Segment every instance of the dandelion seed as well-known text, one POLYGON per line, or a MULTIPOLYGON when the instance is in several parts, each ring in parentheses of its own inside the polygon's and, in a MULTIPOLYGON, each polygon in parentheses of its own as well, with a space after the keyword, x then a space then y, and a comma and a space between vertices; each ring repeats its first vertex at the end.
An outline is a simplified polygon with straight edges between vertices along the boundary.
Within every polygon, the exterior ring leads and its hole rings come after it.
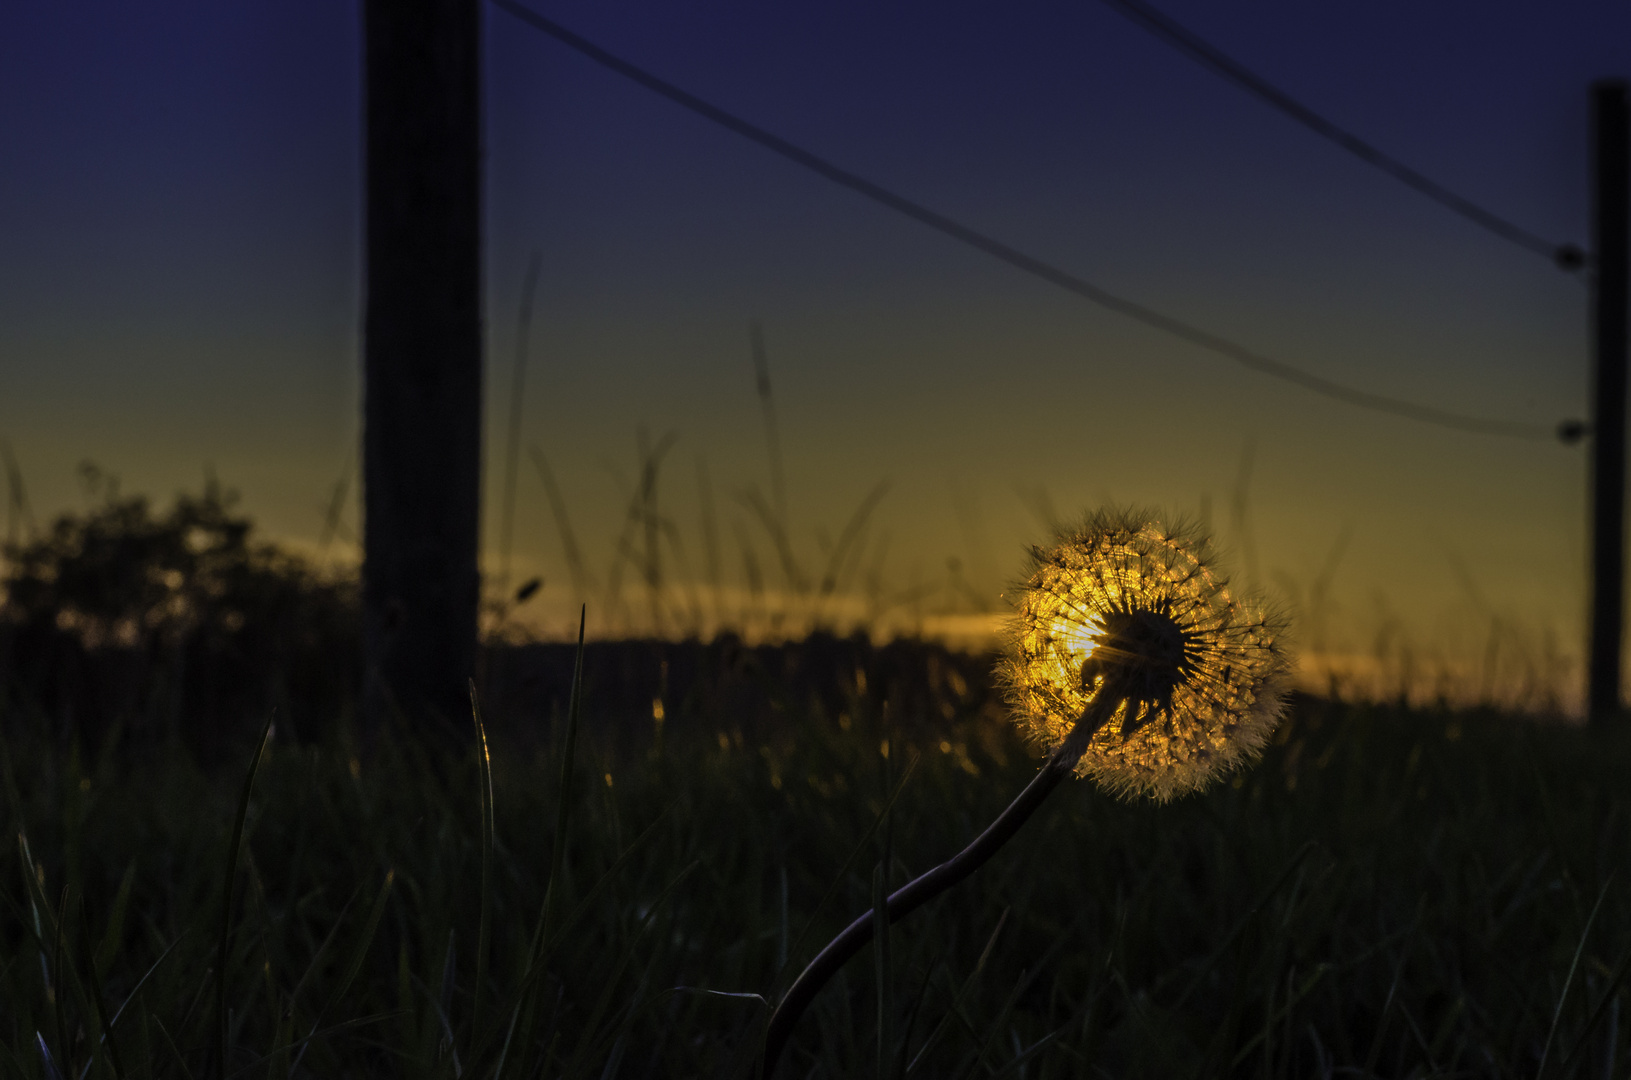
POLYGON ((1033 550, 1033 567, 1018 600, 1001 674, 1020 728, 1036 743, 1054 752, 1073 738, 1081 744, 1075 770, 1120 797, 1148 796, 1161 802, 1200 788, 1258 755, 1277 723, 1291 668, 1283 620, 1262 606, 1236 598, 1216 569, 1206 538, 1187 526, 1165 527, 1143 512, 1101 511, 1060 532, 1051 548, 1033 550))

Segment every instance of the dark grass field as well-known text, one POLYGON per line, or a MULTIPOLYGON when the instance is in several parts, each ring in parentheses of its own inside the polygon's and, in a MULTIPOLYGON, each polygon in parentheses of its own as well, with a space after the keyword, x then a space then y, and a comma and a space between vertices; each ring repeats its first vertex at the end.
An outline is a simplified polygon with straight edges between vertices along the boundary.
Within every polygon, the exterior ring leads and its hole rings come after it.
MULTIPOLYGON (((216 982, 230 836, 253 746, 242 732, 211 772, 172 740, 79 749, 19 705, 6 714, 6 825, 18 848, 0 882, 0 1072, 19 1077, 219 1075, 216 997, 224 985, 225 1076, 750 1076, 769 1003, 831 934, 870 905, 875 874, 896 885, 956 852, 1026 784, 1038 763, 1003 725, 976 660, 904 643, 885 650, 828 639, 769 651, 722 644, 740 678, 723 692, 678 694, 681 664, 671 658, 661 724, 633 671, 664 668, 650 642, 592 653, 570 788, 562 799, 565 688, 558 656, 514 654, 491 711, 494 826, 484 886, 481 779, 474 753, 390 743, 361 752, 342 720, 305 744, 277 731, 256 774, 228 914, 224 984, 216 982)), ((815 1001, 781 1064, 780 1077, 1626 1076, 1631 918, 1630 731, 1597 732, 1480 712, 1410 710, 1300 698, 1263 762, 1207 793, 1164 806, 1117 803, 1082 783, 1067 785, 985 869, 866 948, 815 1001)))
MULTIPOLYGON (((115 499, 7 552, 0 626, 0 770, 8 853, 0 861, 0 1076, 60 1080, 110 1077, 751 1077, 770 1007, 820 946, 885 891, 957 853, 1034 777, 1039 762, 1016 738, 990 682, 991 660, 920 642, 815 636, 783 645, 642 641, 593 643, 584 654, 579 724, 570 722, 575 649, 559 645, 489 646, 479 678, 491 770, 480 768, 473 716, 435 744, 356 734, 356 587, 253 540, 213 488, 158 517, 139 499, 115 499), (277 717, 263 754, 256 735, 277 717)), ((1627 1077, 1631 943, 1631 721, 1599 731, 1485 710, 1419 709, 1297 697, 1264 760, 1205 793, 1164 806, 1122 803, 1072 781, 975 877, 896 925, 844 967, 798 1024, 778 1077, 1627 1077)))

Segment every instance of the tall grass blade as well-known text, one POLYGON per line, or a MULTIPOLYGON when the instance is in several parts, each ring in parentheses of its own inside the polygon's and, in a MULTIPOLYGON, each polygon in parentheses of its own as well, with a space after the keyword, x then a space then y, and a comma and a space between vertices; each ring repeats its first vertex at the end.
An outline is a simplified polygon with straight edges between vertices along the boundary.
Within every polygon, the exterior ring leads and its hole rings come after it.
POLYGON ((308 1036, 290 1068, 291 1074, 297 1070, 301 1059, 326 1014, 344 998, 361 969, 376 934, 394 883, 395 869, 387 871, 379 891, 371 908, 361 935, 358 939, 339 983, 329 1000, 318 1013, 312 1025, 312 1034, 308 1036))
POLYGON ((614 1080, 621 1065, 627 1046, 626 1034, 621 1034, 614 1043, 612 1051, 600 1075, 600 1080, 614 1080))
MULTIPOLYGON (((459 1071, 456 1044, 451 1028, 446 1019, 452 1012, 457 970, 456 929, 449 927, 447 942, 443 955, 439 998, 432 999, 438 1014, 442 1019, 447 1051, 453 1055, 456 1075, 459 1071)), ((438 1057, 447 1056, 438 1048, 438 1057)))
POLYGON ((331 1007, 345 996, 361 969, 376 934, 394 884, 395 869, 387 871, 371 908, 362 934, 357 941, 342 978, 331 999, 331 1007))
MULTIPOLYGON (((25 867, 25 885, 32 913, 32 926, 24 919, 24 930, 32 929, 41 967, 42 983, 51 1006, 50 1013, 54 1025, 51 1040, 58 1046, 58 1052, 66 1055, 71 1044, 71 1027, 67 1019, 67 997, 71 994, 82 1015, 89 1017, 94 1009, 89 994, 67 956, 66 924, 72 895, 65 885, 55 910, 50 905, 43 890, 44 875, 42 867, 35 863, 25 835, 19 831, 19 851, 25 867)), ((93 1061, 99 1052, 100 1043, 95 1043, 91 1050, 93 1061)), ((72 1061, 66 1061, 67 1067, 72 1070, 72 1061)))
POLYGON ((1363 1075, 1368 1076, 1375 1075, 1375 1069, 1380 1057, 1387 1023, 1404 969, 1407 953, 1402 953, 1387 995, 1377 1021, 1377 1026, 1368 1050, 1363 1075))
MULTIPOLYGON (((921 754, 913 753, 889 797, 868 828, 860 837, 836 875, 786 952, 786 960, 790 961, 798 955, 798 951, 825 908, 842 884, 854 863, 870 843, 904 789, 921 759, 921 754)), ((779 983, 787 971, 788 965, 785 961, 772 983, 779 983)))
POLYGON ((102 939, 94 952, 94 966, 98 977, 105 977, 111 965, 113 959, 123 940, 124 929, 136 871, 136 863, 133 858, 128 865, 117 890, 112 910, 102 939))
POLYGON ((10 1074, 21 1080, 27 1080, 28 1075, 24 1070, 18 1059, 11 1049, 3 1044, 0 1045, 0 1061, 9 1067, 10 1074))
POLYGON ((778 867, 779 891, 777 938, 778 946, 776 971, 782 970, 787 965, 789 937, 789 891, 787 867, 784 859, 778 867))
POLYGON ((697 484, 707 576, 711 594, 714 621, 716 626, 723 625, 725 618, 721 596, 721 572, 718 531, 712 492, 705 458, 699 454, 696 459, 697 484))
POLYGON ((302 992, 317 971, 335 941, 349 911, 361 894, 363 886, 359 883, 335 917, 334 923, 314 954, 306 969, 288 996, 291 1008, 299 999, 302 992))
POLYGON ((922 1005, 925 999, 930 981, 938 965, 930 965, 925 971, 913 998, 900 1036, 897 1042, 888 1076, 890 1080, 903 1080, 906 1072, 910 1043, 922 1005))
POLYGON ((615 989, 634 955, 636 945, 644 938, 657 916, 680 886, 701 863, 694 860, 679 872, 652 903, 639 925, 622 950, 617 964, 603 983, 601 993, 594 1007, 580 1028, 580 1043, 562 1077, 569 1078, 579 1075, 598 1044, 592 1037, 610 1006, 615 989))
POLYGON ((1619 987, 1631 970, 1631 954, 1621 961, 1601 995, 1586 1024, 1561 1062, 1559 1068, 1566 1073, 1569 1065, 1584 1045, 1586 1040, 1601 1020, 1616 997, 1619 987))
POLYGON ((890 481, 885 480, 877 483, 863 499, 844 526, 829 556, 819 587, 819 596, 825 597, 833 593, 841 583, 853 549, 860 538, 873 511, 891 486, 890 481))
MULTIPOLYGON (((1018 981, 994 1024, 989 1027, 980 1051, 961 1074, 966 1075, 981 1066, 992 1072, 991 1066, 985 1064, 985 1058, 994 1044, 997 1035, 1019 1001, 1043 972, 1050 970, 1055 958, 1073 940, 1074 930, 1080 916, 1065 927, 1030 968, 1021 969, 1018 981)), ((959 1013, 958 1018, 972 1035, 976 1034, 972 1024, 959 1013)), ((1070 1027, 1068 1022, 1061 1030, 1070 1027)))
POLYGON ((449 1063, 455 1080, 461 1080, 464 1071, 457 1047, 457 1041, 449 1016, 450 1002, 445 994, 440 1001, 433 995, 430 988, 414 975, 411 981, 429 1003, 436 1018, 441 1035, 437 1053, 437 1062, 440 1066, 444 1055, 449 1063))
POLYGON ((874 967, 876 984, 877 1046, 876 1068, 879 1080, 888 1080, 888 1066, 892 1058, 889 1025, 892 1006, 889 973, 889 940, 890 934, 887 904, 886 866, 881 863, 875 868, 872 878, 872 901, 874 920, 874 967))
POLYGON ((63 1075, 57 1066, 46 1042, 40 1032, 36 1031, 35 1035, 36 1041, 42 1060, 42 1066, 47 1080, 64 1080, 63 1075))
POLYGON ((1221 940, 1171 1007, 1175 1011, 1181 1007, 1195 990, 1199 988, 1220 959, 1266 903, 1279 891, 1298 869, 1305 858, 1317 846, 1313 840, 1304 842, 1288 861, 1274 881, 1258 895, 1230 930, 1221 940))
POLYGON ((297 1042, 275 1046, 271 1051, 252 1060, 229 1073, 223 1080, 233 1080, 267 1063, 297 1047, 303 1051, 307 1045, 342 1032, 350 1031, 396 1018, 401 1014, 394 1012, 373 1014, 345 1021, 320 1030, 316 1030, 297 1042))
POLYGON ((924 1060, 926 1055, 939 1043, 949 1029, 953 1018, 959 1014, 964 1000, 986 965, 1009 916, 1011 909, 1005 907, 975 966, 954 994, 952 1002, 946 1013, 907 1067, 906 1074, 911 1075, 924 1060))
POLYGON ((138 994, 155 972, 173 952, 178 944, 186 937, 187 931, 183 931, 175 940, 171 942, 137 982, 106 1026, 108 1034, 116 1027, 124 1013, 131 1003, 136 1000, 138 994))
POLYGON ((65 887, 61 895, 58 908, 54 919, 51 969, 56 977, 55 991, 52 996, 56 1041, 65 1058, 65 1063, 71 1070, 71 1033, 66 1018, 66 983, 64 962, 63 917, 66 913, 68 902, 68 895, 65 887))
POLYGON ((500 568, 501 588, 507 591, 509 586, 518 464, 524 400, 525 373, 529 352, 528 347, 534 300, 542 264, 541 252, 536 249, 530 255, 524 278, 517 318, 516 345, 510 394, 500 539, 500 568))
MULTIPOLYGON (((577 732, 581 716, 582 680, 586 621, 586 603, 580 606, 580 624, 568 705, 567 728, 563 743, 556 813, 556 828, 542 911, 529 948, 522 984, 516 991, 516 1000, 492 1076, 496 1080, 501 1080, 512 1042, 519 1028, 522 1046, 529 1042, 536 1015, 535 986, 544 969, 544 961, 555 939, 555 912, 563 885, 565 850, 571 805, 570 795, 577 732)), ((478 1052, 472 1051, 472 1067, 476 1068, 478 1052)))
POLYGON ((1035 978, 1040 966, 1036 971, 1021 971, 1019 979, 1005 1001, 997 1017, 988 1027, 984 1038, 975 1055, 960 1073, 959 1077, 971 1075, 978 1069, 986 1066, 986 1059, 1018 1002, 1035 978))
POLYGON ((808 584, 798 563, 785 527, 772 508, 767 505, 762 494, 755 488, 738 493, 738 500, 751 511, 770 539, 780 561, 789 589, 800 597, 807 591, 808 584))
POLYGON ((1536 1073, 1536 1080, 1543 1080, 1560 1018, 1578 968, 1589 934, 1612 882, 1611 877, 1602 887, 1583 929, 1566 978, 1560 993, 1536 1073))
POLYGON ((767 455, 769 460, 772 494, 776 519, 785 532, 787 521, 785 482, 778 426, 762 326, 756 318, 750 322, 750 341, 757 393, 760 400, 766 434, 767 455))
POLYGON ((1027 1063, 1059 1038, 1066 1028, 1062 1027, 1051 1032, 1024 1049, 1003 1068, 991 1074, 991 1080, 999 1080, 1022 1070, 1027 1063))
POLYGON ((42 909, 48 911, 48 906, 43 895, 43 872, 34 862, 25 833, 20 828, 17 835, 20 860, 22 864, 25 888, 29 903, 33 932, 37 948, 43 989, 49 999, 57 996, 50 961, 42 909))
POLYGON ((244 829, 255 779, 270 737, 275 714, 274 710, 269 712, 249 767, 238 803, 225 861, 215 976, 216 989, 213 1030, 215 1035, 212 1051, 213 1069, 207 1070, 219 1077, 227 1071, 228 1019, 226 1005, 227 970, 235 879, 241 852, 244 829))
MULTIPOLYGON (((97 1058, 99 1050, 105 1045, 115 1080, 124 1080, 125 1072, 119 1055, 117 1043, 113 1038, 108 1019, 105 996, 97 965, 93 959, 87 966, 87 972, 90 983, 90 1000, 97 1029, 96 1041, 93 1045, 91 1058, 87 1065, 87 1071, 97 1058)), ((81 924, 88 956, 95 956, 90 948, 91 936, 88 924, 84 920, 84 913, 81 907, 81 924)))
POLYGON ((185 1058, 180 1051, 173 1038, 160 1020, 155 1016, 153 1020, 161 1035, 174 1060, 180 1076, 187 1080, 192 1080, 193 1074, 186 1064, 185 1058))
POLYGON ((570 575, 580 604, 593 586, 593 580, 587 570, 560 491, 546 457, 537 444, 529 444, 529 455, 544 487, 562 544, 570 575))
MULTIPOLYGON (((602 892, 663 822, 672 808, 663 810, 654 821, 620 854, 618 858, 585 894, 574 909, 561 923, 556 935, 557 940, 563 938, 575 928, 579 920, 589 911, 602 892)), ((513 1000, 507 1011, 511 1014, 504 1045, 500 1053, 501 1058, 506 1056, 508 1047, 512 1043, 525 1004, 546 969, 550 951, 544 948, 536 957, 511 995, 513 1000)))
POLYGON ((1296 989, 1279 1008, 1266 1018, 1263 1029, 1259 1031, 1238 1050, 1230 1065, 1231 1070, 1238 1068, 1254 1049, 1265 1041, 1272 1026, 1279 1023, 1290 1015, 1292 1011, 1322 980, 1332 967, 1327 964, 1320 964, 1300 989, 1296 989))
POLYGON ((24 829, 24 816, 20 793, 17 786, 7 738, 0 738, 0 783, 4 788, 6 799, 6 805, 11 817, 11 828, 21 836, 24 829))
POLYGON ((491 756, 475 685, 472 679, 468 685, 477 738, 478 772, 480 781, 481 857, 478 937, 476 952, 476 978, 471 997, 471 1017, 472 1033, 481 1021, 480 998, 486 979, 491 930, 492 874, 494 836, 494 801, 491 768, 491 756))
POLYGON ((552 937, 554 913, 559 903, 571 806, 571 788, 574 765, 576 739, 580 722, 582 699, 582 680, 586 618, 586 604, 580 608, 580 623, 572 684, 569 699, 568 720, 562 755, 557 805, 555 840, 552 851, 550 875, 545 898, 545 907, 541 938, 536 948, 546 948, 552 937))

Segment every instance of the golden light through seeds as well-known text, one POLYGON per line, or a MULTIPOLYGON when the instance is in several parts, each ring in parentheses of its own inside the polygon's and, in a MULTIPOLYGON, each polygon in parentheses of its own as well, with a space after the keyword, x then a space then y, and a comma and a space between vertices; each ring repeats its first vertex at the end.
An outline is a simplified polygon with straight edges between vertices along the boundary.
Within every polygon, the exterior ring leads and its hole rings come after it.
POLYGON ((1257 755, 1277 723, 1290 669, 1283 619, 1234 596, 1215 569, 1207 539, 1189 526, 1168 528, 1141 512, 1099 511, 1077 527, 1061 530, 1050 548, 1033 550, 1033 569, 1020 594, 1002 672, 1018 723, 1030 738, 1049 749, 1057 748, 1098 698, 1101 709, 1114 708, 1092 737, 1075 769, 1115 795, 1166 800, 1197 789, 1257 755))

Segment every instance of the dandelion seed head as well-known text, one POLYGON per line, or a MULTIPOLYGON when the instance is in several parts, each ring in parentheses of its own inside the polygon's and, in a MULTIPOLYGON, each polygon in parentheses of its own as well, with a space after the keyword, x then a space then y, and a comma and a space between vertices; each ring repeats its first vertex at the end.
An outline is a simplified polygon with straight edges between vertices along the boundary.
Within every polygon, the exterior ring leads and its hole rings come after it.
POLYGON ((1285 620, 1262 605, 1236 597, 1216 569, 1207 538, 1189 525, 1164 526, 1153 514, 1105 509, 1058 533, 1051 547, 1033 549, 1031 572, 1020 590, 1000 671, 1019 726, 1031 740, 1049 750, 1057 748, 1094 703, 1114 710, 1089 741, 1075 769, 1115 795, 1166 801, 1201 787, 1257 757, 1279 720, 1290 671, 1285 620))

